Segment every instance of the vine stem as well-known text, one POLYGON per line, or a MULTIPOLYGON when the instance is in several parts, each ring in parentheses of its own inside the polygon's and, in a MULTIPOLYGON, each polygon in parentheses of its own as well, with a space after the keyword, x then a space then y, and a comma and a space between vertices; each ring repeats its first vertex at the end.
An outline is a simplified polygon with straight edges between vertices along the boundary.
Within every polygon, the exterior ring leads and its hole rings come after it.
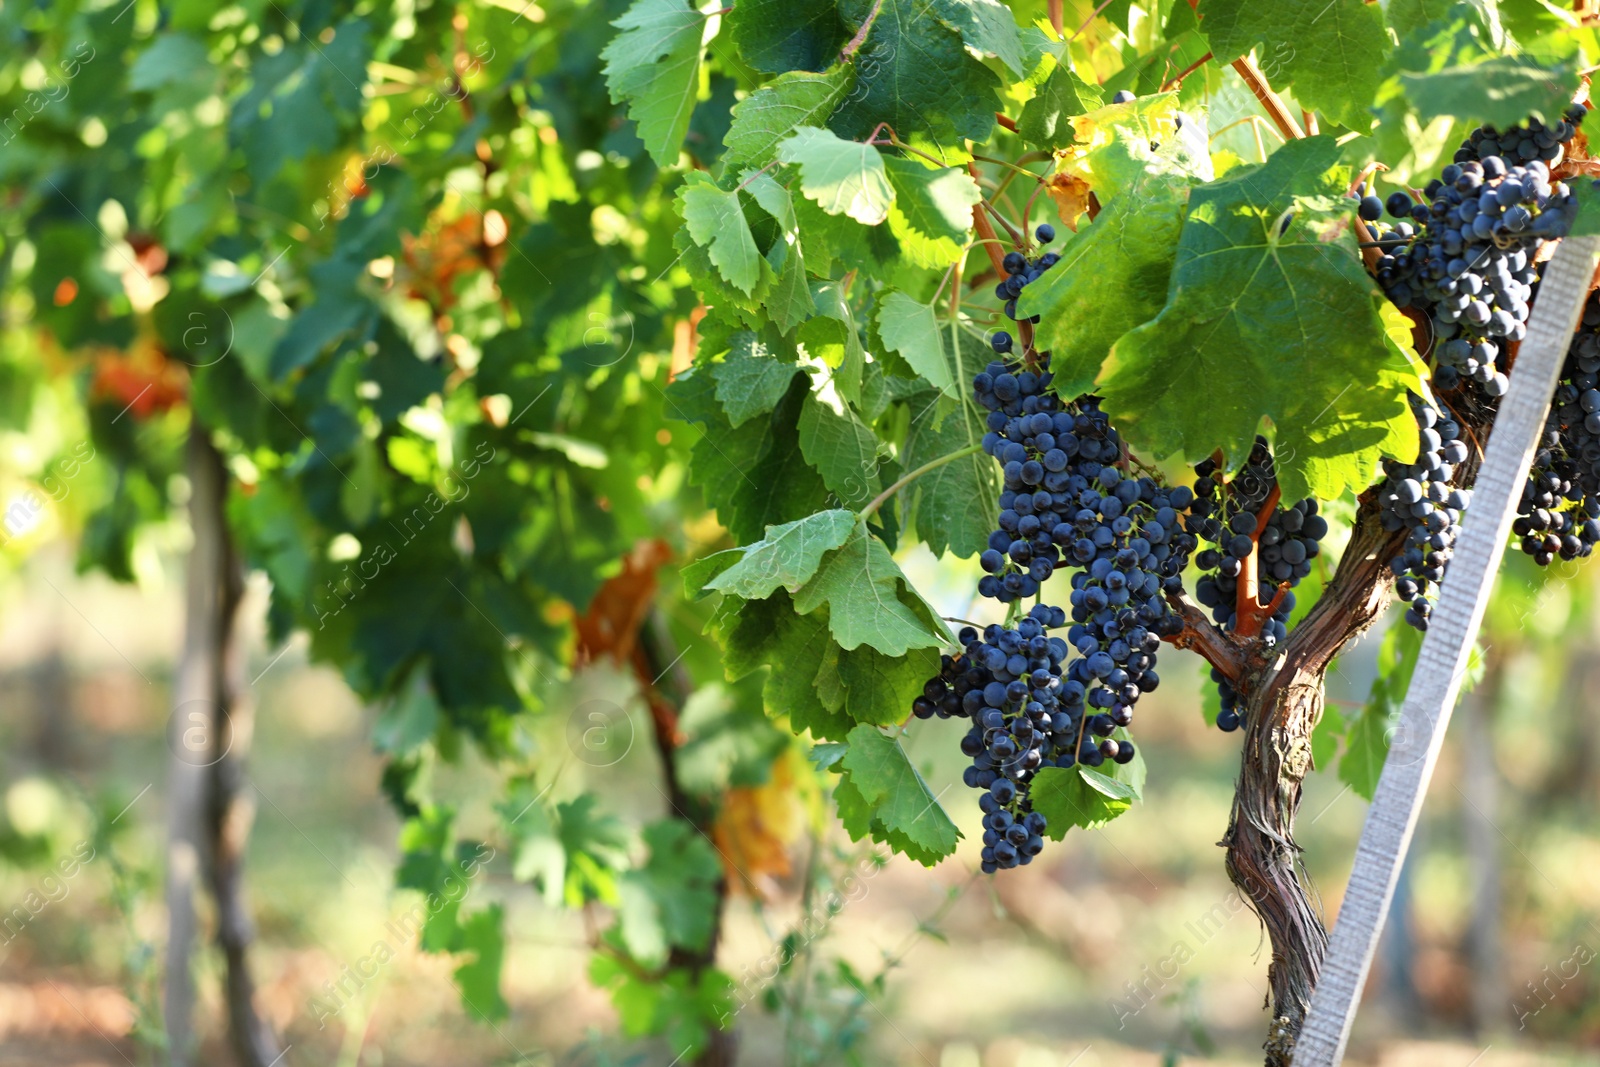
POLYGON ((1281 98, 1273 91, 1264 74, 1247 54, 1234 61, 1232 65, 1259 101, 1273 122, 1287 139, 1300 139, 1306 136, 1281 98))
POLYGON ((1050 23, 1057 37, 1064 36, 1064 0, 1048 0, 1048 15, 1050 23))
MULTIPOLYGON (((980 206, 974 205, 972 210, 974 226, 989 257, 996 274, 1003 279, 1006 275, 1002 254, 997 247, 1000 243, 995 230, 980 206)), ((977 175, 976 165, 968 163, 968 170, 976 181, 977 175)))
POLYGON ((1161 91, 1166 91, 1176 86, 1181 86, 1182 81, 1189 75, 1214 58, 1214 54, 1210 50, 1178 74, 1164 81, 1161 87, 1161 91))
POLYGON ((890 498, 901 489, 920 476, 956 460, 983 451, 983 444, 974 444, 958 450, 924 464, 903 476, 887 488, 869 503, 856 517, 863 521, 870 517, 890 498))
MULTIPOLYGON (((1264 615, 1258 597, 1260 539, 1281 498, 1281 487, 1275 483, 1258 514, 1255 531, 1252 535, 1253 546, 1250 555, 1243 561, 1237 584, 1236 601, 1237 625, 1234 632, 1244 638, 1254 637, 1259 633, 1263 623, 1270 613, 1264 615)), ((1272 611, 1281 603, 1281 599, 1276 599, 1272 611)))
POLYGON ((841 61, 849 61, 860 48, 864 42, 869 31, 881 11, 883 0, 876 0, 867 18, 855 35, 841 52, 841 61))

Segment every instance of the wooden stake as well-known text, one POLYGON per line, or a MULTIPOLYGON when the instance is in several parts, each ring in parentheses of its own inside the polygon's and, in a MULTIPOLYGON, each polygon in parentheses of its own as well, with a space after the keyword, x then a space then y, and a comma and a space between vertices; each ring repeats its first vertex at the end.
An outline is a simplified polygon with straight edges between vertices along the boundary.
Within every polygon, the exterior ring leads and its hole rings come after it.
POLYGON ((1584 305, 1600 251, 1600 237, 1576 237, 1561 242, 1546 271, 1521 353, 1491 432, 1469 510, 1402 708, 1399 730, 1387 756, 1357 849, 1354 865, 1306 1019, 1294 1046, 1293 1067, 1333 1067, 1341 1062, 1365 981, 1447 726, 1485 609, 1561 366, 1584 305))

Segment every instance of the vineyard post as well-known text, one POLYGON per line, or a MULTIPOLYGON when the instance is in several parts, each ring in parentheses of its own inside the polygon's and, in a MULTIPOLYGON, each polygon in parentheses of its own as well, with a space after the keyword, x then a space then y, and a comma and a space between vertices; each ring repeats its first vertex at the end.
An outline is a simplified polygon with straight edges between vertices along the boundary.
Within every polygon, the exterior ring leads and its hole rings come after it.
POLYGON ((1331 1067, 1342 1060, 1359 1000, 1405 854, 1408 848, 1515 515, 1516 504, 1545 423, 1546 412, 1600 254, 1600 238, 1579 237, 1563 240, 1547 268, 1511 380, 1488 441, 1473 500, 1472 517, 1464 525, 1448 583, 1444 584, 1403 704, 1398 732, 1386 759, 1355 855, 1354 866, 1293 1057, 1294 1067, 1331 1067))

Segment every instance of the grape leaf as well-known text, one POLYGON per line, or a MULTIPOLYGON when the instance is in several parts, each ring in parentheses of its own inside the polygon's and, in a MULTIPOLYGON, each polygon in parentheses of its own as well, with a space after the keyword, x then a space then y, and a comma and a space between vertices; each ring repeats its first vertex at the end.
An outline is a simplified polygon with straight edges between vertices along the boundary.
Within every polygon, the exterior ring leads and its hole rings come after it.
POLYGON ((1044 815, 1047 821, 1045 835, 1059 842, 1073 826, 1091 829, 1102 827, 1129 809, 1139 794, 1131 784, 1079 764, 1069 768, 1045 767, 1036 774, 1030 792, 1035 810, 1044 815))
POLYGON ((800 327, 799 338, 810 353, 820 358, 836 371, 832 380, 835 388, 844 399, 859 406, 862 400, 862 387, 865 370, 865 354, 854 318, 840 282, 833 280, 812 280, 811 293, 817 315, 800 327))
POLYGON ((1200 27, 1220 64, 1230 63, 1260 44, 1259 67, 1274 88, 1293 88, 1296 101, 1345 127, 1365 132, 1371 128, 1372 87, 1383 81, 1383 65, 1391 47, 1380 8, 1359 0, 1288 0, 1268 5, 1245 0, 1209 0, 1202 11, 1200 27))
MULTIPOLYGON (((1131 443, 1156 455, 1204 455, 1221 446, 1230 466, 1247 456, 1264 417, 1279 427, 1295 427, 1307 442, 1325 426, 1337 426, 1347 445, 1387 438, 1387 423, 1410 416, 1398 377, 1378 373, 1392 364, 1376 305, 1376 290, 1361 265, 1348 225, 1341 151, 1331 136, 1291 141, 1258 167, 1242 168, 1192 191, 1165 306, 1157 317, 1118 339, 1101 378, 1107 409, 1131 443), (1314 351, 1290 377, 1281 373, 1284 351, 1314 351)), ((1332 499, 1348 488, 1363 489, 1362 456, 1344 459, 1308 447, 1278 457, 1277 468, 1285 497, 1332 499)))
POLYGON ((933 308, 916 301, 904 293, 895 290, 880 299, 877 314, 878 331, 886 349, 901 356, 912 369, 936 388, 953 397, 960 396, 945 349, 938 320, 933 308))
POLYGON ((1578 204, 1578 213, 1572 224, 1571 236, 1591 236, 1600 235, 1600 179, 1576 177, 1568 181, 1569 188, 1578 204))
POLYGON ((796 428, 801 405, 809 390, 806 377, 797 374, 769 418, 755 418, 735 429, 730 426, 712 397, 713 384, 711 376, 691 372, 680 376, 667 391, 668 409, 673 416, 702 424, 702 437, 693 447, 690 468, 691 481, 703 489, 708 504, 740 542, 759 541, 765 526, 786 522, 825 508, 828 493, 819 476, 805 462, 799 449, 796 428))
POLYGON ((1077 76, 1070 63, 1062 63, 1050 58, 1051 71, 1035 96, 1025 104, 1017 121, 1017 132, 1026 142, 1050 149, 1073 139, 1073 132, 1067 119, 1099 108, 1103 102, 1098 89, 1077 76))
POLYGON ((731 425, 736 428, 757 415, 771 411, 785 395, 794 376, 803 370, 798 365, 778 358, 767 340, 750 331, 740 331, 734 335, 726 360, 710 366, 709 373, 715 381, 715 395, 731 425))
POLYGON ((940 653, 938 649, 914 649, 901 656, 887 656, 866 645, 851 651, 840 651, 837 665, 838 679, 843 691, 842 711, 856 722, 877 725, 892 725, 904 719, 913 700, 920 695, 928 679, 939 671, 940 653))
POLYGON ((1020 31, 1009 9, 995 0, 930 0, 929 8, 942 23, 959 33, 969 48, 980 53, 996 56, 1020 79, 1025 74, 1023 47, 1020 31))
POLYGON ((881 154, 871 145, 845 140, 827 130, 811 127, 801 127, 779 145, 778 156, 783 162, 799 165, 802 193, 832 215, 846 215, 865 225, 875 225, 885 220, 894 197, 881 154))
POLYGON ((789 191, 767 173, 753 172, 745 180, 746 187, 759 206, 776 221, 781 229, 765 256, 778 276, 766 300, 766 312, 779 331, 786 334, 816 311, 807 277, 795 210, 789 191))
POLYGON ((460 924, 453 951, 471 953, 474 958, 455 967, 453 976, 464 1003, 476 1019, 489 1022, 505 1019, 509 1014, 509 1007, 499 991, 505 944, 502 927, 503 909, 497 902, 473 914, 460 924))
POLYGON ((1000 79, 965 49, 962 38, 937 18, 928 18, 928 0, 839 0, 839 10, 852 31, 861 28, 875 9, 877 13, 863 46, 853 59, 859 70, 856 88, 835 112, 829 127, 848 138, 865 138, 881 123, 888 123, 902 140, 932 149, 949 163, 966 157, 961 140, 987 141, 994 126, 1000 79))
MULTIPOLYGON (((902 491, 911 525, 932 551, 941 556, 947 551, 963 558, 983 552, 998 516, 999 470, 992 458, 980 452, 942 465, 920 476, 902 491)), ((912 414, 903 457, 903 464, 910 470, 981 441, 987 427, 969 402, 953 402, 939 392, 928 390, 911 397, 908 404, 912 414)))
POLYGON ((745 602, 731 597, 723 599, 706 630, 717 635, 724 650, 724 667, 728 681, 735 681, 764 666, 770 669, 763 686, 763 703, 773 718, 787 717, 795 734, 808 731, 818 739, 842 740, 855 723, 843 714, 842 704, 831 706, 818 696, 819 677, 831 684, 836 672, 837 648, 830 634, 825 610, 808 615, 796 615, 790 595, 780 590, 767 600, 745 602))
POLYGON ((1542 64, 1528 56, 1494 56, 1481 62, 1457 65, 1434 71, 1422 72, 1402 71, 1400 78, 1408 101, 1423 121, 1445 117, 1508 128, 1533 115, 1550 124, 1557 122, 1576 92, 1581 78, 1574 63, 1542 64))
MULTIPOLYGON (((1379 649, 1376 673, 1365 705, 1346 730, 1346 749, 1339 763, 1338 777, 1366 800, 1372 799, 1390 747, 1391 738, 1399 722, 1400 713, 1421 646, 1421 633, 1397 618, 1385 633, 1379 649)), ((1411 745, 1412 749, 1421 752, 1421 746, 1411 745)))
POLYGON ((801 451, 810 465, 821 474, 824 483, 846 508, 861 509, 881 491, 877 437, 849 410, 836 411, 812 392, 805 400, 798 426, 801 451))
MULTIPOLYGON (((842 760, 845 776, 840 786, 867 811, 871 835, 929 867, 954 851, 961 834, 906 755, 898 740, 887 736, 874 726, 863 724, 851 730, 848 739, 849 748, 842 760)), ((852 838, 858 840, 865 834, 852 831, 852 838)), ((851 819, 859 829, 862 819, 851 819)))
POLYGON ((962 256, 973 224, 972 208, 983 199, 980 189, 966 172, 958 168, 932 169, 913 159, 889 158, 885 162, 888 177, 895 194, 889 213, 890 226, 907 258, 918 266, 942 270, 962 256))
MULTIPOLYGON (((1389 25, 1402 40, 1414 32, 1425 29, 1432 23, 1446 17, 1460 0, 1391 0, 1386 6, 1386 14, 1389 25)), ((1487 0, 1489 4, 1496 0, 1487 0)))
POLYGON ((649 852, 646 864, 624 873, 619 881, 621 937, 633 958, 650 967, 664 964, 671 948, 704 949, 715 923, 718 904, 716 884, 724 872, 712 844, 686 820, 669 818, 645 826, 642 835, 649 852))
POLYGON ((841 649, 851 650, 865 644, 891 655, 901 655, 911 648, 937 647, 950 643, 950 635, 931 608, 910 590, 905 577, 883 544, 868 533, 864 522, 858 522, 850 538, 840 547, 828 553, 814 575, 794 596, 795 610, 803 614, 825 605, 829 608, 829 627, 841 649))
POLYGON ((741 56, 753 67, 769 73, 820 71, 836 58, 852 33, 843 23, 834 0, 739 0, 731 16, 731 34, 741 56))
POLYGON ((855 529, 856 517, 851 511, 830 509, 787 524, 768 527, 765 538, 742 549, 740 560, 705 585, 705 590, 721 592, 746 599, 766 599, 780 586, 794 593, 815 575, 826 553, 843 545, 855 529))
POLYGON ((848 64, 839 64, 822 73, 795 70, 780 76, 753 92, 733 108, 733 123, 726 138, 726 166, 729 171, 748 166, 763 166, 772 159, 780 143, 799 128, 824 126, 854 84, 856 68, 848 64))
POLYGON ((1129 189, 1112 199, 1089 226, 1071 238, 1059 251, 1061 260, 1024 289, 1016 305, 1020 317, 1043 316, 1035 335, 1035 346, 1052 353, 1053 389, 1068 399, 1091 390, 1112 347, 1124 333, 1158 316, 1165 303, 1188 196, 1187 182, 1169 174, 1147 173, 1129 189))
POLYGON ((626 103, 639 135, 651 157, 661 166, 676 164, 689 124, 699 86, 699 76, 704 43, 718 31, 720 15, 703 15, 681 0, 636 0, 627 12, 612 23, 621 31, 600 54, 612 101, 619 104, 626 103))
POLYGON ((690 234, 697 245, 707 249, 711 260, 723 278, 748 296, 760 278, 760 255, 741 204, 738 190, 721 190, 705 172, 689 171, 679 195, 680 208, 690 234))

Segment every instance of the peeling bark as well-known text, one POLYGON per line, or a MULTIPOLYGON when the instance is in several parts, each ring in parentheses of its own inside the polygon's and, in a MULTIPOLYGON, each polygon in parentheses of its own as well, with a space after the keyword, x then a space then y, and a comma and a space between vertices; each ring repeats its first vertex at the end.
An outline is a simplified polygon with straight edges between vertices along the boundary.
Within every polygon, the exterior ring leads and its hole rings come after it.
POLYGON ((1390 600, 1387 561, 1396 553, 1406 534, 1384 532, 1378 518, 1376 495, 1369 492, 1361 501, 1353 533, 1334 576, 1317 603, 1270 660, 1255 649, 1236 685, 1247 711, 1241 769, 1224 846, 1229 877, 1264 924, 1273 952, 1268 972, 1272 1021, 1265 1046, 1267 1067, 1289 1067, 1295 1038, 1306 1013, 1329 938, 1293 833, 1304 777, 1312 767, 1310 736, 1323 711, 1325 675, 1335 657, 1380 617, 1390 600))

